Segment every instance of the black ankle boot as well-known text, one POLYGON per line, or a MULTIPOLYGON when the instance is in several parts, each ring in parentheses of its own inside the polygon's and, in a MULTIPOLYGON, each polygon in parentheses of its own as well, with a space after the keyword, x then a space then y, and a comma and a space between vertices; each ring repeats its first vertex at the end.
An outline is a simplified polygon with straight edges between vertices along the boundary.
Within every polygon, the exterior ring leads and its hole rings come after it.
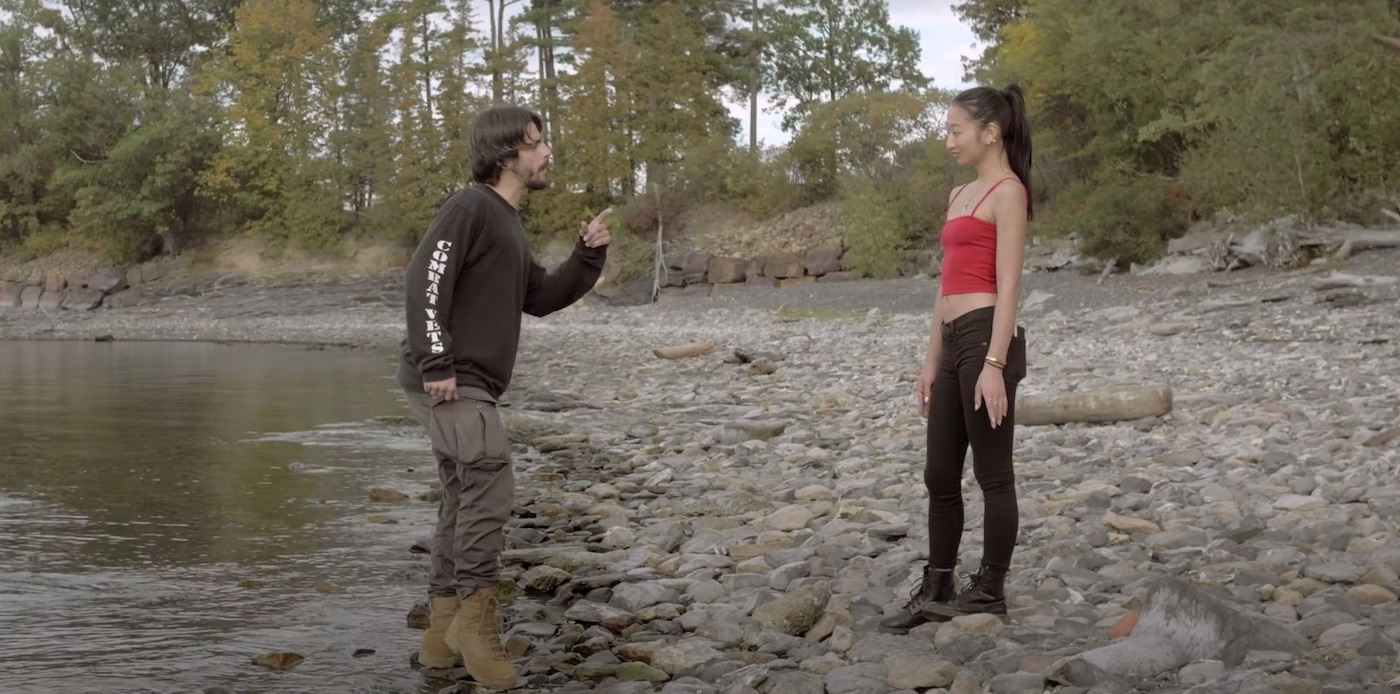
POLYGON ((936 569, 926 566, 922 578, 911 593, 910 601, 905 608, 881 621, 879 625, 881 630, 887 633, 903 635, 910 630, 931 620, 923 614, 923 610, 927 605, 935 603, 945 603, 953 599, 955 595, 954 575, 952 569, 936 569))
POLYGON ((1004 589, 1007 570, 983 565, 978 572, 967 577, 969 581, 968 585, 950 601, 925 604, 922 610, 922 616, 929 621, 947 621, 958 616, 978 614, 1006 615, 1007 611, 1004 589))

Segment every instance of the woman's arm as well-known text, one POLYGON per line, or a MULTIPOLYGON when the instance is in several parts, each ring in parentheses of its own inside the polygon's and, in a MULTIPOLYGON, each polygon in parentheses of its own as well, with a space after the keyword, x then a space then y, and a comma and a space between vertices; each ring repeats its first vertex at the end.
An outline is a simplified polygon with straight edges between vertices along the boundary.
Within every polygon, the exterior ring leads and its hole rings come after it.
POLYGON ((1002 185, 993 194, 993 207, 996 225, 997 246, 996 257, 997 291, 992 334, 987 355, 1004 365, 1016 324, 1025 254, 1025 236, 1027 225, 1026 193, 1024 187, 1019 185, 1002 185))
POLYGON ((941 357, 942 341, 941 332, 943 300, 935 298, 935 306, 930 327, 928 345, 926 355, 926 365, 936 367, 941 357))

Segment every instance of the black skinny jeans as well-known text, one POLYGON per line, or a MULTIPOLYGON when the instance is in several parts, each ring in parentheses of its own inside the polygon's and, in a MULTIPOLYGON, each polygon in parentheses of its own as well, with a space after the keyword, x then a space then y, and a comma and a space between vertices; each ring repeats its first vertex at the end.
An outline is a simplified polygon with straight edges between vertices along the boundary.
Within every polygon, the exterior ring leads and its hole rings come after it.
POLYGON ((1009 346, 1003 377, 1007 396, 1007 413, 998 427, 992 429, 985 405, 974 411, 975 385, 985 366, 991 337, 994 306, 976 309, 942 325, 942 355, 929 398, 925 483, 929 492, 929 566, 938 569, 954 569, 964 524, 961 484, 967 448, 971 445, 975 477, 982 491, 985 505, 983 565, 1008 570, 1018 534, 1019 516, 1012 459, 1016 387, 1026 375, 1026 344, 1022 332, 1018 329, 1009 346))

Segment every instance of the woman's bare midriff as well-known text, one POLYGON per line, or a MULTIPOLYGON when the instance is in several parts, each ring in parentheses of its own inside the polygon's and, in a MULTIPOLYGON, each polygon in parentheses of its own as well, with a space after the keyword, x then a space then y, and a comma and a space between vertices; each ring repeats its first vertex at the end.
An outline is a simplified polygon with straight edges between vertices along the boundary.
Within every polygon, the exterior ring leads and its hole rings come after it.
POLYGON ((986 307, 995 306, 997 297, 996 293, 968 293, 943 296, 939 299, 943 302, 941 321, 946 324, 971 311, 986 307))

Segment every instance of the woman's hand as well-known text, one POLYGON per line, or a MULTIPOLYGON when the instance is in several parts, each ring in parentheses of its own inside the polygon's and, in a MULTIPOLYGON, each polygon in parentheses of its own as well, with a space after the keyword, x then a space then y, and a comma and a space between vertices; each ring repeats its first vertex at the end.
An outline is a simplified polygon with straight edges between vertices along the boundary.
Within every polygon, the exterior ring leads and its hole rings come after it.
POLYGON ((935 376, 935 370, 932 364, 926 362, 919 377, 916 392, 916 400, 919 406, 921 416, 927 418, 928 414, 931 389, 935 376))
POLYGON ((979 409, 985 404, 991 425, 994 429, 1000 425, 1007 413, 1008 405, 1002 370, 987 363, 981 373, 975 386, 974 399, 974 410, 979 409))

